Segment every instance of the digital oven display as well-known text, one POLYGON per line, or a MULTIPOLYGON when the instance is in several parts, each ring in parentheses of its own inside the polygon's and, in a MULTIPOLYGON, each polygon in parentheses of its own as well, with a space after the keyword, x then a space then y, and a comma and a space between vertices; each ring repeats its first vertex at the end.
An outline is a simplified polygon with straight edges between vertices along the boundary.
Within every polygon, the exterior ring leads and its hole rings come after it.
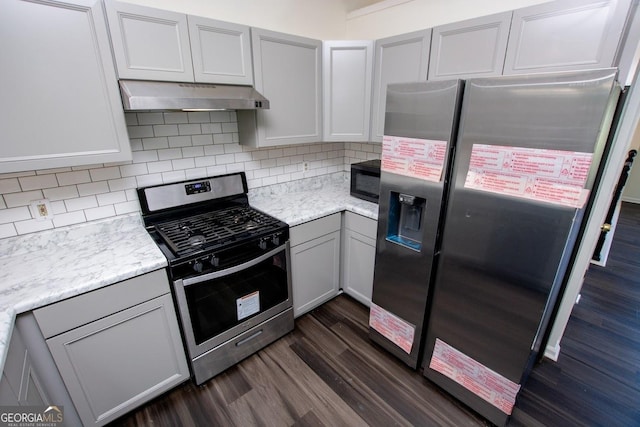
POLYGON ((196 194, 200 193, 209 192, 211 191, 211 185, 209 181, 204 181, 200 182, 187 184, 185 186, 187 196, 188 195, 196 194))

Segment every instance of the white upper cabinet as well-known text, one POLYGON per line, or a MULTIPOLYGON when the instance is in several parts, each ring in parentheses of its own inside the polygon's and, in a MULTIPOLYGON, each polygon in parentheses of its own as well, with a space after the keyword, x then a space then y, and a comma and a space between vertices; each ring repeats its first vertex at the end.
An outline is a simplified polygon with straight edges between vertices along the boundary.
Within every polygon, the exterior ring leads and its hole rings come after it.
POLYGON ((373 61, 373 41, 324 41, 323 45, 324 109, 324 124, 323 141, 368 141, 370 128, 371 96, 373 61))
POLYGON ((260 29, 251 28, 255 89, 270 101, 270 109, 253 111, 238 110, 240 144, 256 147, 316 142, 322 141, 322 41, 260 29))
POLYGON ((107 1, 106 6, 115 59, 119 77, 127 79, 139 79, 194 82, 187 17, 183 14, 114 1, 107 1))
POLYGON ((423 81, 427 79, 431 34, 431 29, 428 29, 377 40, 375 44, 373 95, 371 133, 371 140, 381 142, 384 134, 384 120, 386 104, 386 88, 388 83, 395 83, 417 81, 423 81))
POLYGON ((205 18, 115 1, 107 0, 106 5, 114 52, 119 78, 131 79, 253 85, 250 32, 249 27, 205 18))
POLYGON ((609 67, 615 64, 620 39, 624 29, 631 0, 561 0, 515 10, 508 45, 504 69, 504 74, 521 74, 609 67))
POLYGON ((0 72, 0 129, 2 133, 0 144, 0 173, 131 160, 131 153, 102 5, 101 0, 37 1, 1 0, 0 5, 0 51, 3 57, 0 72))
POLYGON ((251 53, 250 29, 246 26, 188 15, 188 23, 195 81, 225 84, 236 84, 253 85, 253 71, 251 53))
POLYGON ((512 16, 512 11, 458 22, 433 28, 429 68, 429 80, 438 80, 456 78, 485 77, 498 76, 502 74, 512 16))

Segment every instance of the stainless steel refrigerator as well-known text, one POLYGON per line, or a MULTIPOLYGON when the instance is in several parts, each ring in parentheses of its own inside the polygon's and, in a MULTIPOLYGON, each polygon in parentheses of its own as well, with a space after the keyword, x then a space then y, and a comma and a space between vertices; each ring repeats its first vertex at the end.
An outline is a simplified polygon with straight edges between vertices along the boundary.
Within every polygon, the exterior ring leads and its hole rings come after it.
POLYGON ((376 254, 369 334, 370 338, 413 368, 418 366, 422 350, 424 324, 441 223, 452 154, 452 146, 456 135, 463 84, 459 79, 450 81, 388 84, 385 123, 385 138, 383 145, 376 254))
MULTIPOLYGON (((613 69, 475 79, 466 82, 437 270, 432 293, 423 358, 424 375, 497 425, 506 423, 521 385, 526 378, 541 349, 557 297, 565 279, 604 148, 619 91, 613 69)), ((403 267, 398 259, 395 269, 400 280, 403 267)))

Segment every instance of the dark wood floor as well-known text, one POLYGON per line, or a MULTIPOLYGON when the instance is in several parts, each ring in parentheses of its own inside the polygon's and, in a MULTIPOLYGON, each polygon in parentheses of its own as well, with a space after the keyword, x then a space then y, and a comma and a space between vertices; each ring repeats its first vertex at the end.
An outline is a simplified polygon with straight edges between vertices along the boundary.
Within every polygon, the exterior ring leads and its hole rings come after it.
MULTIPOLYGON (((390 356, 367 339, 368 309, 346 296, 340 296, 299 319, 292 333, 200 387, 189 382, 115 422, 113 426, 213 426, 287 425, 310 426, 406 425, 429 426, 484 426, 486 422, 425 379, 390 356)), ((640 426, 640 205, 625 204, 606 268, 594 266, 588 272, 580 303, 575 309, 562 342, 561 354, 557 363, 545 361, 537 365, 519 396, 510 426, 640 426)))

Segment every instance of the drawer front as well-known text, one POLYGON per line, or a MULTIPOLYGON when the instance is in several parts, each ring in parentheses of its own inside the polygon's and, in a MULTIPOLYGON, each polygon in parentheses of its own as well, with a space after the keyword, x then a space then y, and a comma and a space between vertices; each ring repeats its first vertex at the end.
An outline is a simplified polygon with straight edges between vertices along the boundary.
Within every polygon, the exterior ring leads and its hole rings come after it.
POLYGON ((34 315, 45 338, 51 337, 149 300, 170 292, 168 278, 165 270, 157 270, 152 272, 108 286, 34 310, 34 315))
POLYGON ((341 229, 341 213, 336 213, 324 217, 295 226, 290 228, 290 243, 292 247, 305 242, 341 229))
POLYGON ((345 228, 354 231, 370 238, 375 239, 377 232, 377 221, 370 218, 365 217, 361 215, 356 214, 347 211, 345 214, 345 228))

